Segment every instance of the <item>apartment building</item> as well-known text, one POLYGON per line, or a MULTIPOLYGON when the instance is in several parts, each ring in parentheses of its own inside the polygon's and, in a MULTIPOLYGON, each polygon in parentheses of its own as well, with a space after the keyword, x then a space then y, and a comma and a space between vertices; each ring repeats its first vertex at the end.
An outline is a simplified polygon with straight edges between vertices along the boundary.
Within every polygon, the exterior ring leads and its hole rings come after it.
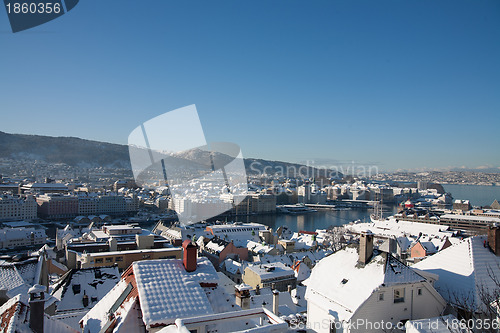
POLYGON ((106 195, 100 195, 97 202, 97 210, 98 214, 111 214, 115 215, 118 214, 122 214, 126 212, 125 198, 123 196, 112 194, 106 195))
POLYGON ((78 197, 59 193, 50 193, 37 196, 36 201, 38 205, 38 215, 43 218, 70 218, 74 217, 78 215, 78 197))
POLYGON ((288 290, 289 284, 292 288, 295 288, 297 280, 292 268, 288 267, 279 261, 274 263, 250 265, 245 268, 243 278, 243 282, 249 285, 253 288, 259 287, 260 289, 274 285, 277 290, 282 291, 288 290))
POLYGON ((138 199, 134 196, 129 197, 113 193, 101 194, 81 192, 76 195, 56 193, 38 195, 36 201, 38 204, 38 213, 40 217, 53 219, 66 218, 72 218, 78 216, 83 216, 107 214, 112 215, 122 215, 138 211, 138 199))
POLYGON ((123 251, 104 252, 92 253, 78 253, 76 257, 78 268, 104 267, 114 265, 116 265, 121 270, 123 270, 130 266, 133 262, 144 260, 167 259, 182 259, 182 248, 178 247, 169 247, 171 248, 142 249, 123 251))
POLYGON ((90 193, 81 191, 83 192, 78 192, 78 215, 81 216, 97 215, 98 213, 98 204, 99 198, 96 193, 94 193, 90 192, 90 193))
POLYGON ((10 228, 8 227, 0 229, 0 248, 4 249, 7 248, 12 248, 32 246, 45 244, 47 236, 44 229, 37 229, 30 227, 16 227, 10 228))
POLYGON ((33 196, 29 195, 25 197, 14 196, 10 195, 0 195, 0 221, 11 220, 31 220, 37 218, 37 203, 33 196))

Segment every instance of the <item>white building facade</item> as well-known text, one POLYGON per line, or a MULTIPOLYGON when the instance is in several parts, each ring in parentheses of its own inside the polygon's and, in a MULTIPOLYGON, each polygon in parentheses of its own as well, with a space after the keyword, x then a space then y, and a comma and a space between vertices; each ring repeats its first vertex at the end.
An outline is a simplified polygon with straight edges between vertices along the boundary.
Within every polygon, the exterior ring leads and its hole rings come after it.
POLYGON ((37 218, 37 205, 36 201, 33 196, 29 195, 24 198, 10 195, 0 195, 0 221, 11 220, 31 220, 37 218))
POLYGON ((369 261, 365 263, 359 261, 359 257, 355 248, 346 248, 320 261, 313 270, 311 278, 307 280, 307 291, 306 291, 308 327, 317 332, 375 332, 390 331, 395 328, 404 328, 404 322, 410 320, 440 316, 447 303, 426 279, 387 253, 368 255, 369 261))

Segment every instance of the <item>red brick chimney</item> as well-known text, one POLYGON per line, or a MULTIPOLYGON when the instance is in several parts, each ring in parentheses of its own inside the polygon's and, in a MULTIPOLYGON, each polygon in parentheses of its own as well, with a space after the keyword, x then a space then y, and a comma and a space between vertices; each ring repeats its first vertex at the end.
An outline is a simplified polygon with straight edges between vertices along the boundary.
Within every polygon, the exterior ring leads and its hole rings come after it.
POLYGON ((185 268, 187 272, 192 272, 196 270, 197 266, 197 254, 198 246, 190 240, 189 239, 184 241, 182 245, 183 249, 183 263, 185 268))
POLYGON ((489 246, 496 256, 500 256, 500 228, 497 224, 493 224, 495 225, 489 227, 488 230, 488 242, 489 246))

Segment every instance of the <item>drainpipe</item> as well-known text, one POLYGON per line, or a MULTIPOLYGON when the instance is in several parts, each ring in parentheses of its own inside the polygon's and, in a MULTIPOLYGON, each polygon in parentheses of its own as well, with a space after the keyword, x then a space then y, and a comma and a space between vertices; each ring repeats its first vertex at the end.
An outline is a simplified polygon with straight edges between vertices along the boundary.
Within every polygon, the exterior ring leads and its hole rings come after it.
POLYGON ((410 320, 413 320, 413 299, 414 291, 412 287, 411 294, 411 298, 410 313, 410 320))

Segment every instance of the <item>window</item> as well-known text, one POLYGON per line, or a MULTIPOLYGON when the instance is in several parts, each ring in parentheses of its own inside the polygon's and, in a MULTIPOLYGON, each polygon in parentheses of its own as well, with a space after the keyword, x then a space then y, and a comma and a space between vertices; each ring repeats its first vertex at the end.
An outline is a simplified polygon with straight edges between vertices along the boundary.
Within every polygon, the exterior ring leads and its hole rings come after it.
POLYGON ((394 303, 403 303, 404 301, 405 293, 405 289, 403 288, 397 288, 399 289, 394 289, 394 303))
POLYGON ((379 293, 378 296, 378 301, 383 301, 384 299, 384 293, 379 293))
POLYGON ((111 257, 107 257, 109 258, 105 258, 106 263, 110 263, 113 262, 113 258, 111 257))
POLYGON ((418 288, 417 291, 417 295, 420 295, 418 296, 422 295, 422 288, 418 288))
POLYGON ((97 258, 96 260, 95 258, 95 263, 103 263, 103 258, 97 258))
POLYGON ((119 256, 121 257, 116 257, 115 260, 117 262, 123 261, 123 257, 119 256))

